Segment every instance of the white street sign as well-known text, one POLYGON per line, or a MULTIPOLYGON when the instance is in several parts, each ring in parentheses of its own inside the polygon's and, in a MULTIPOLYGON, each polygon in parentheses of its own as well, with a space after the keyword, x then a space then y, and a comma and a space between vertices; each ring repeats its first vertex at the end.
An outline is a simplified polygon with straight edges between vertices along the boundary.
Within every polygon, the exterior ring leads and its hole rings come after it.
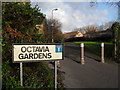
POLYGON ((54 45, 52 44, 43 44, 45 45, 41 44, 13 44, 13 62, 34 62, 44 60, 62 60, 63 58, 63 45, 59 44, 54 45))

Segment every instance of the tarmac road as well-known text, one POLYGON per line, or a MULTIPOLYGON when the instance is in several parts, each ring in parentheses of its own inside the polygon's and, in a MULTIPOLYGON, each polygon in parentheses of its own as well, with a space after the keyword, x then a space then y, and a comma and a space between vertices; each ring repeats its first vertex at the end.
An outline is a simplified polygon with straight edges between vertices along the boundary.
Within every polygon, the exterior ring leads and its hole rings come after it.
POLYGON ((118 88, 118 65, 116 64, 102 63, 95 60, 91 58, 87 57, 85 57, 85 63, 84 65, 80 64, 80 49, 79 45, 76 45, 72 43, 65 43, 65 57, 63 61, 60 61, 61 65, 61 67, 62 68, 58 69, 66 73, 62 76, 64 76, 64 80, 63 81, 65 85, 65 88, 118 88))

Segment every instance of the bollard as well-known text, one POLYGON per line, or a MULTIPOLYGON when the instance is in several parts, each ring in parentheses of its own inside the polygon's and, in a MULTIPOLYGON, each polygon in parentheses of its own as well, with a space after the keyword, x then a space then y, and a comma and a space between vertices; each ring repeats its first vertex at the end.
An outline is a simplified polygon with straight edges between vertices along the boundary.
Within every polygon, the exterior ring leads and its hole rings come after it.
POLYGON ((104 59, 104 43, 101 43, 101 62, 104 63, 105 62, 104 59))
POLYGON ((81 43, 81 64, 85 64, 84 57, 84 43, 81 43))

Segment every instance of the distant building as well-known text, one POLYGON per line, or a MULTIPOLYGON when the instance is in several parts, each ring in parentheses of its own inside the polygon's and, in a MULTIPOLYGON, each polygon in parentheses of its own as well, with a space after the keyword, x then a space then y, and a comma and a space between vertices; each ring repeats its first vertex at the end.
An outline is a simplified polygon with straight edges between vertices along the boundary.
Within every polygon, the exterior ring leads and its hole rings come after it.
POLYGON ((111 29, 106 29, 108 30, 98 31, 94 32, 96 33, 89 34, 85 34, 84 37, 90 38, 103 37, 103 36, 106 37, 112 37, 113 35, 113 30, 111 29))
POLYGON ((65 33, 64 35, 65 39, 73 38, 78 37, 83 37, 84 35, 78 31, 76 31, 74 32, 65 33))
POLYGON ((44 25, 42 24, 38 25, 36 25, 36 29, 38 29, 38 34, 44 34, 44 25))
POLYGON ((75 37, 83 37, 83 34, 79 31, 78 31, 75 37))
POLYGON ((46 24, 46 20, 45 18, 41 24, 38 23, 36 26, 36 29, 38 29, 38 34, 44 34, 45 32, 46 24))

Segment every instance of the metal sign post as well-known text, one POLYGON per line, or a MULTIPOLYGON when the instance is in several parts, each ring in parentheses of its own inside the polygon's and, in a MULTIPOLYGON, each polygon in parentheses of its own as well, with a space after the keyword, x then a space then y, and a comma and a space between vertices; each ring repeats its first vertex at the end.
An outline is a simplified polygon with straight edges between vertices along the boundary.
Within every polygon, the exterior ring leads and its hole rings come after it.
POLYGON ((23 86, 23 74, 22 63, 20 63, 20 76, 21 86, 23 86))
POLYGON ((81 64, 85 64, 84 57, 84 43, 81 43, 81 64))
POLYGON ((101 49, 102 47, 101 52, 101 62, 104 63, 105 62, 104 59, 104 43, 101 43, 101 49))
POLYGON ((55 61, 55 89, 57 89, 57 61, 55 61))

